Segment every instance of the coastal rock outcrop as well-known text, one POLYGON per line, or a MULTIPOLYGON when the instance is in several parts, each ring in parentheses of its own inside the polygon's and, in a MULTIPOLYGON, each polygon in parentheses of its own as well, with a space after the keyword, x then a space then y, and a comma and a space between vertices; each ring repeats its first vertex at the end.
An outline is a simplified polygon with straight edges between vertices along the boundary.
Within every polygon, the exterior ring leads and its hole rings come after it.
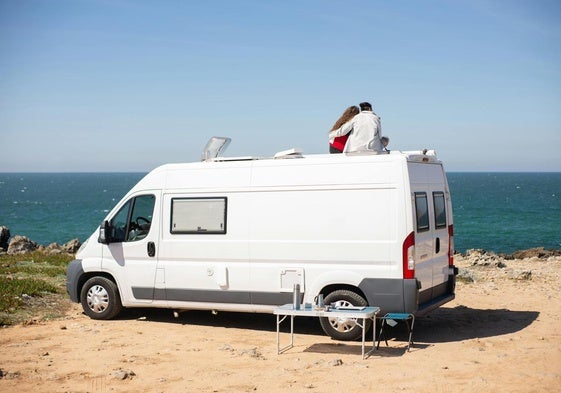
POLYGON ((79 248, 80 248, 81 244, 78 239, 74 239, 62 245, 55 243, 50 244, 46 247, 40 245, 39 250, 45 252, 49 254, 56 254, 65 253, 72 254, 76 253, 79 248))
POLYGON ((33 251, 38 249, 39 245, 35 242, 24 236, 16 235, 10 240, 9 245, 7 251, 8 254, 21 254, 33 251))
POLYGON ((492 252, 487 251, 482 249, 468 249, 463 257, 464 259, 469 261, 471 265, 476 266, 494 266, 499 268, 503 268, 506 266, 503 257, 492 252))
POLYGON ((538 247, 536 248, 532 248, 530 249, 517 251, 507 256, 506 255, 506 259, 516 259, 537 258, 548 258, 554 256, 561 256, 561 250, 547 250, 543 247, 538 247))
POLYGON ((62 245, 58 245, 57 243, 52 243, 45 247, 31 240, 27 236, 16 235, 10 241, 10 230, 5 226, 0 226, 0 254, 4 253, 11 254, 23 254, 28 252, 39 251, 51 254, 57 254, 62 253, 75 254, 81 246, 79 239, 73 239, 62 245))
POLYGON ((81 246, 81 242, 77 239, 73 239, 61 246, 61 250, 64 252, 71 254, 75 254, 81 246))

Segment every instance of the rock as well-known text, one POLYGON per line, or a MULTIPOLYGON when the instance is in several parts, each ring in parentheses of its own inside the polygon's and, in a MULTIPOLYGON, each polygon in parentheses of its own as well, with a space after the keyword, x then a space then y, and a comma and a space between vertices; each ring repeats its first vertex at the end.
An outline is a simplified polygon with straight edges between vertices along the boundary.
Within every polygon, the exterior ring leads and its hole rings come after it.
POLYGON ((9 379, 14 379, 18 378, 21 374, 19 371, 13 372, 9 372, 2 369, 0 369, 0 379, 4 379, 2 378, 9 379))
POLYGON ((50 244, 44 249, 48 251, 49 250, 55 250, 60 249, 60 246, 55 242, 54 242, 50 244))
POLYGON ((341 366, 343 363, 344 362, 340 359, 333 359, 335 360, 331 360, 328 364, 330 366, 336 367, 337 366, 341 366))
POLYGON ((136 374, 131 370, 126 370, 120 369, 112 373, 113 378, 115 379, 122 380, 136 376, 136 374))
POLYGON ((483 249, 467 249, 465 255, 466 258, 475 257, 479 257, 487 254, 487 251, 483 249))
POLYGON ((466 283, 471 283, 475 281, 476 277, 474 273, 470 271, 463 268, 459 268, 458 274, 456 277, 457 280, 466 283))
POLYGON ((524 259, 536 257, 537 258, 547 258, 553 256, 561 256, 561 250, 555 250, 551 249, 549 250, 545 250, 544 247, 538 247, 536 248, 532 248, 530 249, 517 251, 511 254, 506 258, 511 259, 524 259))
POLYGON ((527 280, 531 280, 532 276, 532 272, 528 270, 523 270, 525 271, 514 271, 510 276, 511 279, 523 281, 527 280))
MULTIPOLYGON (((75 254, 81 245, 78 239, 74 239, 61 246, 56 243, 52 243, 47 246, 40 245, 24 236, 15 235, 9 243, 7 250, 7 254, 24 254, 33 251, 39 251, 51 255, 55 255, 63 253, 75 254)), ((2 250, 1 246, 0 250, 2 250)))
POLYGON ((249 349, 241 350, 238 351, 238 355, 241 356, 247 355, 253 358, 262 359, 264 359, 263 355, 261 353, 258 348, 253 348, 249 349))
POLYGON ((12 238, 9 244, 7 252, 9 254, 24 254, 38 249, 39 245, 35 242, 31 241, 28 237, 17 235, 12 238))
POLYGON ((7 251, 9 245, 10 231, 6 226, 0 226, 0 250, 5 251, 7 251))
POLYGON ((81 246, 81 242, 77 239, 73 239, 71 240, 60 247, 63 252, 66 252, 71 254, 75 254, 81 246))
POLYGON ((233 352, 234 351, 233 347, 229 344, 224 344, 220 349, 220 350, 225 351, 233 352))

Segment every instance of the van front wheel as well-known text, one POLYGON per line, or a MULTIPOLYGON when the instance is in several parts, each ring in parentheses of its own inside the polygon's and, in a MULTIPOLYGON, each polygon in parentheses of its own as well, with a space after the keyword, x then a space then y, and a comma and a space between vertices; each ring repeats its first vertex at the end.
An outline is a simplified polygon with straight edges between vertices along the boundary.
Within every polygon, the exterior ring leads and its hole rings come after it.
MULTIPOLYGON (((325 333, 336 340, 347 341, 353 341, 362 337, 362 328, 356 324, 356 319, 352 318, 334 318, 322 317, 320 319, 320 323, 325 333)), ((327 295, 324 300, 327 305, 333 304, 337 307, 354 306, 366 307, 368 304, 366 300, 362 296, 351 290, 336 290, 327 295)), ((370 320, 366 320, 365 328, 368 332, 372 324, 370 320)))
POLYGON ((91 318, 105 320, 114 318, 121 311, 122 306, 117 286, 114 282, 104 277, 96 276, 86 281, 81 291, 81 302, 84 312, 91 318))

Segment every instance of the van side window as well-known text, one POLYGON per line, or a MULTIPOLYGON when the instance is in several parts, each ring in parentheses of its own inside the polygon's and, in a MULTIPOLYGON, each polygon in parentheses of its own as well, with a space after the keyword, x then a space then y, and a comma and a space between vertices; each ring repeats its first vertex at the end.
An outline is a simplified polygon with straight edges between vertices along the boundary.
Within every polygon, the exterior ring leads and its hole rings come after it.
POLYGON ((227 209, 227 198, 223 197, 214 198, 213 196, 208 198, 172 198, 171 215, 171 225, 170 232, 174 234, 226 234, 227 209))
POLYGON ((415 201, 416 215, 417 231, 420 232, 429 230, 429 226, 428 205, 427 196, 426 192, 415 192, 415 201))
POLYGON ((437 229, 445 228, 447 227, 446 222, 446 217, 445 198, 443 192, 433 192, 434 211, 435 219, 435 225, 437 229))
POLYGON ((155 195, 141 195, 133 198, 126 202, 113 218, 110 223, 113 229, 112 238, 112 242, 128 242, 141 240, 147 236, 150 230, 155 201, 155 195))

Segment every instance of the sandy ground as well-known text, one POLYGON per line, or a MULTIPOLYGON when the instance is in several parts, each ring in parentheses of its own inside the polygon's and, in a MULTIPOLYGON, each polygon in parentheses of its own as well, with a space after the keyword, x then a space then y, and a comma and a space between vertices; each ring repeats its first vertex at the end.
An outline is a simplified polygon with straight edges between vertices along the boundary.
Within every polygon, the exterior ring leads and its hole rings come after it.
MULTIPOLYGON (((65 319, 0 329, 0 392, 255 392, 366 392, 370 391, 451 392, 561 392, 561 258, 513 260, 497 266, 497 262, 458 257, 456 262, 471 282, 458 282, 456 300, 427 316, 417 319, 413 337, 415 342, 410 352, 406 352, 406 327, 401 323, 389 332, 389 348, 383 342, 379 350, 366 360, 360 359, 360 342, 346 343, 333 341, 323 334, 316 319, 296 319, 295 347, 280 356, 276 352, 275 317, 271 315, 198 312, 184 312, 175 319, 169 310, 128 310, 114 321, 94 321, 83 315, 76 304, 65 319)), ((281 344, 288 343, 287 325, 281 335, 281 344)))

